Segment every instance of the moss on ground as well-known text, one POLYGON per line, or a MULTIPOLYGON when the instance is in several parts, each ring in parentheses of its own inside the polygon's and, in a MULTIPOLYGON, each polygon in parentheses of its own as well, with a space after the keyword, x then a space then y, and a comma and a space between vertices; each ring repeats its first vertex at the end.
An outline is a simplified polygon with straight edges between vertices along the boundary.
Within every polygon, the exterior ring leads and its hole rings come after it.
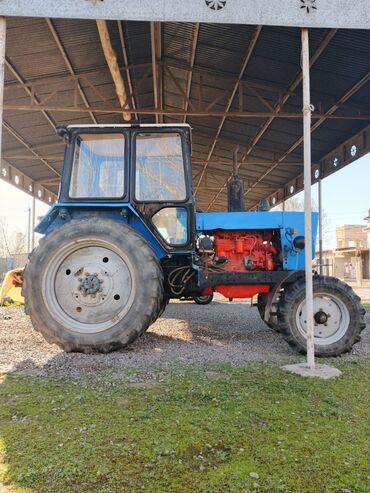
POLYGON ((118 372, 107 375, 99 381, 90 379, 68 381, 17 375, 4 376, 0 383, 0 435, 1 439, 0 482, 8 492, 67 493, 71 492, 230 493, 255 492, 276 493, 364 493, 369 491, 369 411, 370 361, 353 360, 338 364, 345 374, 339 379, 327 381, 300 378, 267 364, 250 364, 245 366, 215 365, 193 369, 178 369, 160 375, 160 381, 152 380, 131 384, 118 372))

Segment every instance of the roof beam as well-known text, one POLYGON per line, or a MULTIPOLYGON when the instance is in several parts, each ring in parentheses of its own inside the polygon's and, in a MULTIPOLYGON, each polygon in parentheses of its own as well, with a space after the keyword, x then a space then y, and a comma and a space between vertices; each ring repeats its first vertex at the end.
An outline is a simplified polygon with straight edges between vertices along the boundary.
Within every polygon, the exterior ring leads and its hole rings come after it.
MULTIPOLYGON (((46 22, 54 39, 63 58, 71 75, 76 78, 76 74, 74 70, 57 32, 51 19, 46 17, 46 22)), ((76 83, 77 84, 77 88, 84 103, 87 108, 89 107, 89 103, 78 79, 76 83)), ((98 123, 95 116, 93 112, 88 111, 93 122, 96 124, 98 123)))
MULTIPOLYGON (((117 21, 118 28, 120 40, 123 59, 125 65, 127 81, 129 90, 131 97, 131 104, 133 109, 136 109, 137 105, 135 99, 133 88, 131 73, 130 71, 127 52, 126 44, 125 42, 122 21, 117 21)), ((138 114, 134 112, 136 120, 138 120, 138 114)))
MULTIPOLYGON (((21 85, 25 91, 33 100, 36 104, 39 104, 40 102, 36 95, 32 93, 27 84, 27 83, 20 74, 15 67, 7 57, 5 59, 5 63, 7 67, 10 71, 15 77, 21 85)), ((42 113, 48 122, 52 127, 54 130, 56 125, 56 124, 52 118, 46 111, 42 111, 42 113)))
MULTIPOLYGON (((162 57, 162 47, 161 24, 160 22, 150 22, 151 49, 152 65, 153 84, 154 100, 154 105, 156 109, 163 110, 163 78, 162 69, 160 65, 162 57)), ((155 115, 156 123, 163 123, 163 113, 159 113, 155 115)))
MULTIPOLYGON (((230 96, 226 105, 226 112, 229 112, 235 96, 238 90, 240 81, 243 77, 251 57, 260 34, 263 26, 257 26, 251 39, 248 46, 247 51, 245 56, 238 76, 235 82, 230 96)), ((211 159, 219 137, 226 119, 226 116, 222 116, 221 120, 219 125, 213 142, 205 163, 203 171, 200 176, 197 184, 195 190, 195 196, 197 192, 206 170, 208 165, 208 161, 211 159)))
MULTIPOLYGON (((272 118, 297 119, 299 120, 303 118, 302 113, 286 112, 278 112, 280 113, 266 111, 262 112, 240 111, 231 111, 193 110, 184 111, 183 109, 164 109, 162 110, 154 108, 136 108, 136 113, 143 115, 147 115, 182 116, 202 117, 207 116, 227 118, 272 118)), ((59 112, 82 113, 122 113, 122 108, 115 106, 108 106, 103 105, 99 106, 69 106, 54 104, 41 104, 39 105, 4 103, 4 109, 18 111, 48 111, 59 112)), ((340 115, 326 114, 312 113, 312 119, 337 120, 370 120, 370 114, 340 115)), ((218 143, 219 139, 212 138, 218 143)), ((245 147, 247 144, 240 144, 245 147)))
MULTIPOLYGON (((189 63, 189 69, 187 77, 186 88, 186 93, 185 106, 184 108, 186 112, 188 109, 192 83, 194 65, 195 61, 196 52, 198 41, 200 25, 198 22, 194 26, 194 31, 193 35, 191 53, 189 63)), ((183 118, 183 123, 185 123, 187 118, 185 114, 183 118)))
MULTIPOLYGON (((317 183, 318 179, 323 179, 340 169, 355 161, 370 152, 370 125, 369 125, 342 143, 336 148, 329 151, 325 156, 321 158, 320 163, 315 163, 314 166, 319 172, 318 176, 313 175, 313 180, 317 183), (350 152, 355 145, 355 153, 350 152)), ((304 185, 303 172, 292 178, 286 185, 276 189, 274 192, 266 197, 274 201, 274 206, 293 196, 301 191, 304 185), (291 182, 295 182, 294 191, 293 193, 288 192, 291 182)), ((253 208, 257 206, 256 202, 253 208)), ((250 193, 254 193, 252 189, 250 193)))
POLYGON ((117 56, 112 46, 107 23, 105 20, 97 19, 96 23, 103 52, 115 87, 115 90, 120 106, 123 110, 123 121, 131 121, 131 114, 128 110, 128 97, 126 93, 125 85, 117 62, 117 56))
MULTIPOLYGON (((302 81, 303 77, 303 72, 300 70, 281 98, 280 98, 274 109, 275 113, 281 112, 284 105, 297 88, 302 81)), ((310 59, 309 67, 310 67, 316 62, 335 35, 338 29, 332 29, 328 31, 310 59)), ((248 156, 253 150, 256 145, 268 129, 273 121, 273 117, 269 117, 267 121, 262 125, 253 138, 250 144, 250 148, 246 152, 243 157, 248 156)), ((212 206, 215 200, 217 200, 218 195, 216 195, 211 201, 207 209, 208 211, 212 206)), ((231 178, 230 174, 229 181, 231 178)), ((220 194, 222 189, 220 189, 220 194)))
MULTIPOLYGON (((333 114, 343 104, 360 89, 366 84, 370 81, 370 72, 369 72, 349 89, 346 92, 337 102, 328 109, 326 113, 311 126, 311 134, 321 125, 326 121, 327 117, 333 114)), ((271 166, 257 181, 258 184, 261 181, 270 173, 296 149, 303 141, 303 136, 294 142, 288 150, 280 157, 278 161, 271 166)), ((246 190, 245 195, 250 191, 253 187, 251 187, 246 190)))
POLYGON ((5 16, 54 17, 84 19, 128 19, 141 22, 145 19, 166 22, 197 22, 260 25, 272 25, 292 27, 304 27, 323 28, 337 26, 346 29, 369 29, 370 15, 367 0, 359 0, 352 2, 345 0, 336 0, 333 9, 333 0, 321 0, 316 4, 311 0, 307 2, 292 1, 284 3, 283 9, 281 0, 246 0, 236 2, 228 1, 226 7, 222 8, 225 4, 220 2, 210 2, 210 9, 202 1, 192 1, 140 0, 113 1, 83 0, 66 0, 62 2, 58 0, 1 0, 1 13, 5 16), (216 6, 220 7, 215 11, 216 6))
POLYGON ((3 123, 3 127, 15 138, 26 148, 35 156, 46 166, 56 174, 59 176, 61 176, 59 172, 45 159, 36 151, 35 151, 27 141, 13 128, 4 120, 3 123))
POLYGON ((2 172, 0 175, 0 179, 29 194, 50 205, 50 201, 45 198, 43 191, 46 191, 51 199, 56 199, 56 194, 44 185, 41 186, 42 191, 38 185, 41 185, 27 174, 21 171, 16 168, 10 163, 6 159, 2 159, 2 164, 1 168, 2 172), (41 197, 39 194, 40 191, 41 197))

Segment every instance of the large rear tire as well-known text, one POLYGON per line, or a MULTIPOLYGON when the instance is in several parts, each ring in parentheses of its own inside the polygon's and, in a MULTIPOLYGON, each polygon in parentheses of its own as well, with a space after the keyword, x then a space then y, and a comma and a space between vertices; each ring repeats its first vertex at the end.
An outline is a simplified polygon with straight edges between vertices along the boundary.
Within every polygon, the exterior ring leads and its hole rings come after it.
POLYGON ((41 240, 40 245, 33 251, 25 268, 23 293, 25 297, 26 313, 30 315, 34 328, 42 334, 48 342, 57 344, 66 351, 90 352, 95 351, 106 353, 127 346, 146 330, 158 314, 163 296, 163 275, 157 257, 148 243, 129 226, 120 221, 95 216, 87 218, 73 220, 56 229, 41 240))
MULTIPOLYGON (((365 311, 360 302, 360 298, 355 293, 351 287, 336 278, 321 276, 313 276, 314 304, 314 327, 315 331, 314 344, 316 356, 323 357, 337 356, 350 351, 355 343, 361 341, 360 333, 366 326, 364 318, 365 311)), ((306 354, 306 326, 305 279, 300 279, 287 287, 282 294, 278 309, 279 328, 285 340, 301 353, 306 354)))

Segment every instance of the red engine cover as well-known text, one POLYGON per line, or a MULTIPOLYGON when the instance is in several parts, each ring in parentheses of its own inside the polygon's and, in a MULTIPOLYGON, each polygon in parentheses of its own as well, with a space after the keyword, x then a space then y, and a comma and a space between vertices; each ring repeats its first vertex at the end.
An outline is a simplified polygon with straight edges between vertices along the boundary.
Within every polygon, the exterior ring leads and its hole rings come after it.
POLYGON ((214 241, 216 257, 227 257, 227 262, 222 266, 226 270, 244 272, 254 270, 272 271, 275 268, 273 254, 277 253, 276 248, 271 244, 272 234, 268 231, 247 231, 243 230, 235 231, 229 231, 219 230, 214 232, 214 241))

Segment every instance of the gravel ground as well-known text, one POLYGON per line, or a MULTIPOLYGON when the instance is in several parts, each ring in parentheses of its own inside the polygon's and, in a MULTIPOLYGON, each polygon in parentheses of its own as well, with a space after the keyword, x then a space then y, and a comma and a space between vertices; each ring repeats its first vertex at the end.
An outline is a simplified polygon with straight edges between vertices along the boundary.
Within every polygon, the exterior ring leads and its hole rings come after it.
MULTIPOLYGON (((22 307, 12 308, 0 308, 0 373, 12 372, 16 371, 43 376, 79 376, 114 369, 127 369, 128 373, 133 369, 143 374, 162 368, 169 368, 175 364, 189 365, 193 364, 229 362, 234 363, 250 361, 270 361, 285 363, 297 359, 297 355, 283 340, 279 334, 271 330, 261 321, 256 308, 250 306, 249 300, 231 303, 218 296, 213 303, 207 306, 199 306, 191 302, 173 302, 167 308, 163 316, 143 336, 127 349, 105 355, 95 354, 91 355, 63 353, 57 346, 48 344, 39 333, 33 331, 29 318, 25 315, 22 307)), ((368 310, 367 317, 367 327, 363 333, 362 341, 354 347, 353 353, 344 358, 351 358, 355 355, 370 356, 370 314, 368 310)))

